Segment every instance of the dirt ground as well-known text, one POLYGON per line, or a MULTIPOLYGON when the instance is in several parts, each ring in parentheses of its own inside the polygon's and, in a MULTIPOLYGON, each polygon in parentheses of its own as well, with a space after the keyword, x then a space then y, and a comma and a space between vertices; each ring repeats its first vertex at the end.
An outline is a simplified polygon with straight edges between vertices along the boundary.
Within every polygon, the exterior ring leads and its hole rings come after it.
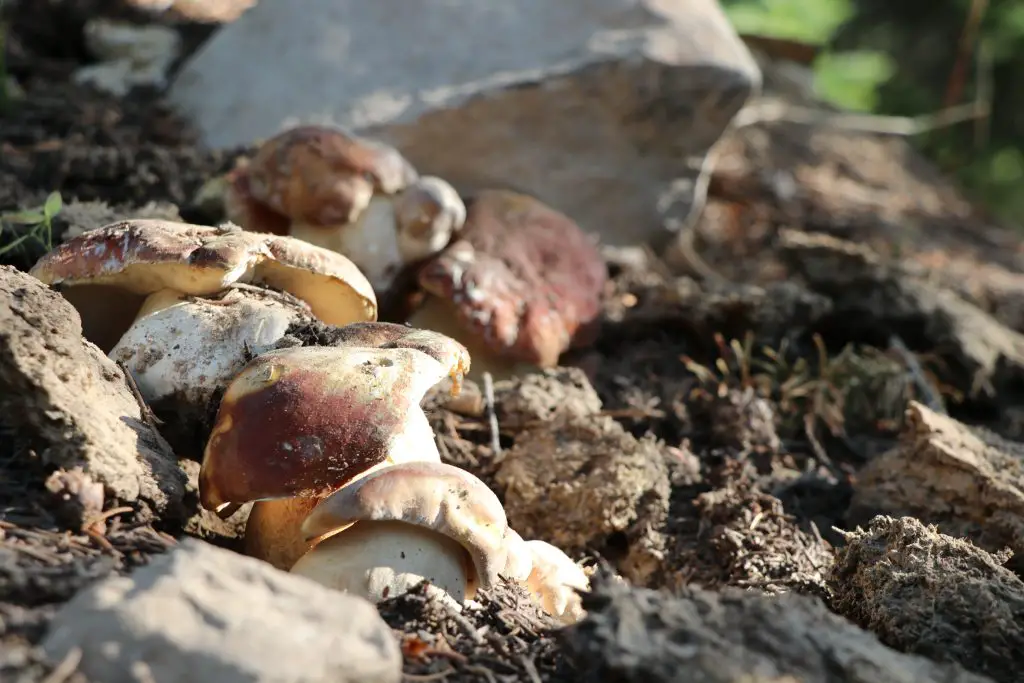
MULTIPOLYGON (((497 436, 485 415, 440 404, 429 410, 447 460, 470 469, 494 487, 506 504, 511 524, 592 562, 607 563, 634 584, 717 605, 713 591, 744 589, 758 595, 802 594, 872 632, 890 647, 1007 682, 1024 662, 1024 648, 988 647, 962 606, 971 596, 955 578, 969 575, 993 606, 985 634, 1019 645, 1024 614, 1021 565, 1002 552, 1024 552, 1024 478, 1018 440, 1024 439, 1024 259, 1018 232, 995 224, 899 140, 773 123, 741 129, 726 140, 694 243, 723 280, 714 282, 675 276, 642 249, 608 252, 610 281, 602 333, 592 348, 571 353, 564 362, 576 368, 496 387, 497 436), (910 595, 879 568, 884 549, 909 557, 908 533, 960 558, 924 568, 919 558, 892 569, 921 576, 910 595), (604 496, 599 505, 567 510, 555 484, 572 478, 604 496), (936 528, 873 528, 861 538, 843 533, 879 514, 915 517, 936 528), (949 545, 935 531, 968 537, 974 544, 949 545), (941 637, 923 627, 924 621, 949 625, 941 637), (919 468, 891 463, 920 456, 919 468), (527 477, 535 489, 511 485, 527 477)), ((190 129, 148 92, 118 100, 68 83, 70 71, 89 60, 80 36, 84 19, 101 12, 133 18, 110 1, 17 2, 9 18, 8 69, 25 93, 0 117, 0 214, 37 207, 56 189, 66 204, 53 223, 56 237, 70 225, 152 213, 198 222, 216 220, 192 204, 197 190, 245 150, 215 153, 199 148, 190 129)), ((86 680, 74 671, 52 671, 35 648, 55 610, 87 583, 113 572, 124 572, 171 546, 185 528, 231 548, 234 531, 184 519, 156 519, 108 510, 104 531, 70 532, 32 433, 8 414, 0 415, 0 680, 86 680)), ((382 615, 402 639, 407 674, 449 681, 674 680, 630 661, 613 625, 626 600, 610 582, 590 604, 605 619, 564 633, 509 585, 487 596, 474 624, 412 594, 382 604, 382 615)), ((779 677, 755 680, 855 680, 845 668, 786 667, 784 655, 762 650, 758 657, 775 657, 779 677)), ((44 249, 28 240, 0 261, 27 270, 44 249)), ((690 628, 665 612, 644 628, 690 628)), ((185 25, 186 45, 197 46, 208 29, 185 25)), ((21 226, 6 226, 0 246, 18 238, 21 226)), ((754 623, 775 608, 749 607, 754 623)), ((743 601, 723 592, 726 613, 743 601)))

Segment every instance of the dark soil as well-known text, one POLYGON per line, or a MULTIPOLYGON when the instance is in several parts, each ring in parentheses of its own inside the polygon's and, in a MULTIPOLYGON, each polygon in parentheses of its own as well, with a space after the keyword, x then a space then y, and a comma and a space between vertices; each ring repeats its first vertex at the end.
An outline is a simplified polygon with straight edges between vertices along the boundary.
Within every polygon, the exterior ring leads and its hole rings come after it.
MULTIPOLYGON (((775 125, 753 127, 731 134, 695 242, 723 283, 677 277, 640 249, 608 253, 610 281, 601 333, 593 346, 565 357, 580 370, 552 372, 532 385, 498 383, 495 402, 496 433, 478 387, 475 405, 438 403, 429 410, 446 459, 479 474, 512 506, 507 471, 527 447, 566 455, 582 480, 600 482, 602 501, 622 494, 600 526, 561 527, 557 515, 530 517, 531 533, 571 548, 575 557, 601 561, 646 587, 677 593, 677 602, 607 580, 587 603, 597 616, 563 634, 511 586, 484 597, 482 611, 459 618, 414 593, 382 604, 382 615, 403 639, 407 673, 451 681, 679 681, 672 669, 694 652, 712 681, 740 681, 741 670, 765 672, 746 681, 949 680, 980 681, 963 669, 1002 679, 1024 665, 1021 649, 992 648, 962 605, 973 597, 958 582, 973 555, 954 545, 956 558, 919 570, 942 587, 911 593, 862 567, 886 542, 907 555, 906 543, 876 535, 835 559, 862 468, 899 446, 908 400, 1020 440, 1024 346, 1024 265, 1017 232, 992 224, 899 140, 775 125), (873 637, 841 622, 828 608, 850 617, 895 649, 961 665, 955 670, 878 655, 868 669, 827 667, 832 640, 804 647, 799 638, 817 629, 863 637, 864 653, 878 646, 873 637), (929 620, 922 608, 950 612, 953 629, 932 636, 907 619, 929 620), (754 630, 779 628, 782 613, 804 615, 774 647, 758 641, 754 630), (911 605, 908 614, 894 614, 894 604, 911 605), (664 643, 660 653, 640 641, 664 643)), ((191 128, 162 105, 156 92, 113 98, 67 82, 72 69, 89 61, 80 37, 84 19, 102 13, 131 17, 113 1, 17 2, 9 17, 8 69, 25 92, 0 117, 0 214, 37 207, 56 189, 65 199, 53 238, 85 216, 129 217, 161 208, 196 223, 219 220, 192 204, 197 190, 245 150, 214 153, 197 147, 191 128)), ((158 529, 124 508, 109 509, 105 531, 69 527, 57 515, 33 433, 6 421, 0 430, 0 680, 41 681, 50 670, 34 649, 58 605, 96 578, 130 569, 169 546, 182 527, 158 529)), ((998 534, 987 528, 986 511, 946 506, 955 519, 931 520, 925 506, 904 504, 899 483, 887 482, 889 503, 872 498, 873 509, 920 515, 984 546, 972 549, 991 574, 1005 564, 989 541, 1024 527, 1024 503, 1008 494, 999 498, 998 534)), ((45 246, 29 239, 0 261, 27 270, 45 246)), ((1020 619, 1020 589, 978 593, 1020 619)), ((235 528, 209 528, 193 519, 184 528, 230 547, 235 528)), ((977 487, 995 480, 999 492, 1017 480, 977 465, 977 487)), ((209 29, 183 25, 187 45, 196 46, 209 29)), ((0 234, 0 248, 20 236, 23 226, 7 226, 0 234)), ((536 476, 535 501, 559 484, 536 476)))

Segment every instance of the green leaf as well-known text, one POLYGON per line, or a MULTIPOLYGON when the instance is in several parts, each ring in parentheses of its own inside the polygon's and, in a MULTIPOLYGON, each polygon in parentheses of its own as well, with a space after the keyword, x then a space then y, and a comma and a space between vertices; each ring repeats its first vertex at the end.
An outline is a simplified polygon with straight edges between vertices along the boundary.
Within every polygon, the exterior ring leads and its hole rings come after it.
POLYGON ((57 215, 62 209, 62 198, 60 193, 56 191, 49 193, 43 208, 43 213, 46 219, 51 219, 57 215))
POLYGON ((27 210, 3 215, 2 217, 5 222, 21 225, 33 225, 41 223, 47 219, 45 214, 37 210, 27 210))

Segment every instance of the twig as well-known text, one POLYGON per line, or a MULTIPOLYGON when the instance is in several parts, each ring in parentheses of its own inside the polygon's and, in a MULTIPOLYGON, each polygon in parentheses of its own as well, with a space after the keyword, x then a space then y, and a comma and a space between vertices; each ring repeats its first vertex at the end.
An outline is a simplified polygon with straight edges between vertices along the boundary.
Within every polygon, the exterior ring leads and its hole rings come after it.
POLYGON ((976 40, 981 21, 987 9, 988 0, 973 0, 970 4, 958 47, 958 53, 947 86, 944 102, 945 107, 951 106, 961 98, 966 80, 966 68, 976 40))
POLYGON ((827 127, 856 132, 900 136, 912 136, 971 120, 987 120, 991 109, 990 99, 981 97, 981 92, 973 102, 914 117, 906 117, 843 113, 798 106, 780 102, 762 102, 745 107, 738 113, 705 155, 693 185, 692 201, 684 217, 671 226, 677 236, 668 247, 664 258, 666 262, 687 267, 703 279, 719 284, 728 281, 701 258, 695 247, 696 225, 706 205, 714 169, 721 155, 725 134, 751 125, 775 122, 827 127))
POLYGON ((490 432, 491 447, 493 451, 495 462, 500 461, 502 454, 502 450, 500 442, 500 429, 496 413, 493 382, 493 378, 489 372, 485 372, 483 375, 485 406, 490 432))
POLYGON ((920 395, 921 402, 931 409, 942 414, 948 413, 938 390, 926 376, 916 356, 904 343, 898 335, 892 334, 889 339, 890 347, 897 352, 904 364, 920 395))
POLYGON ((123 361, 117 360, 116 364, 122 371, 125 377, 126 384, 133 395, 140 409, 142 420, 155 431, 159 434, 158 426, 164 423, 156 416, 145 400, 140 391, 133 375, 123 361))
POLYGON ((519 658, 527 675, 532 683, 543 683, 533 659, 521 654, 519 658))
POLYGON ((41 683, 63 683, 73 675, 77 670, 82 658, 83 652, 80 647, 73 647, 67 653, 60 663, 55 667, 45 679, 41 683))

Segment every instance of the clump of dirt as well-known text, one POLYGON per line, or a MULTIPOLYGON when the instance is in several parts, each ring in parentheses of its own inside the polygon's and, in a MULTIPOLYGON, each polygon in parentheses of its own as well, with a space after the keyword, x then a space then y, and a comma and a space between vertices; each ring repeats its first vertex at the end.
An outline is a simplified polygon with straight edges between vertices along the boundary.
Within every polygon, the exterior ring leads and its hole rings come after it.
POLYGON ((1002 683, 1018 682, 1024 646, 1024 581, 1003 566, 1011 553, 991 554, 963 540, 938 533, 937 529, 910 517, 895 518, 882 516, 874 518, 866 531, 860 530, 848 534, 829 578, 835 610, 878 635, 882 641, 898 650, 926 656, 937 661, 955 662, 1002 683))
POLYGON ((599 415, 558 419, 518 433, 514 447, 504 453, 495 478, 511 526, 526 538, 544 540, 575 556, 589 549, 612 561, 630 580, 643 585, 662 570, 666 542, 663 533, 669 509, 669 475, 666 455, 652 436, 638 440, 611 418, 599 415))
POLYGON ((824 540, 813 522, 803 523, 787 512, 780 500, 758 489, 750 481, 738 480, 697 495, 692 501, 678 501, 676 506, 685 508, 675 515, 669 529, 673 539, 671 559, 664 564, 674 569, 663 581, 674 588, 697 585, 710 589, 732 586, 757 589, 766 593, 799 592, 826 596, 825 579, 833 561, 831 546, 824 540))
POLYGON ((907 423, 899 445, 869 463, 861 472, 855 488, 848 519, 854 525, 867 523, 874 515, 913 516, 951 536, 968 538, 989 552, 999 552, 1008 547, 1013 553, 1009 567, 1019 573, 1024 572, 1024 541, 1020 532, 1024 527, 1024 445, 1007 441, 983 429, 975 429, 913 401, 907 409, 907 423))
POLYGON ((409 679, 459 681, 501 680, 567 682, 578 680, 572 666, 565 660, 557 643, 551 636, 559 625, 538 607, 520 586, 503 581, 491 590, 480 592, 476 598, 480 607, 464 608, 461 613, 448 602, 431 596, 425 582, 403 595, 378 604, 379 612, 400 639, 405 662, 404 673, 409 679))

